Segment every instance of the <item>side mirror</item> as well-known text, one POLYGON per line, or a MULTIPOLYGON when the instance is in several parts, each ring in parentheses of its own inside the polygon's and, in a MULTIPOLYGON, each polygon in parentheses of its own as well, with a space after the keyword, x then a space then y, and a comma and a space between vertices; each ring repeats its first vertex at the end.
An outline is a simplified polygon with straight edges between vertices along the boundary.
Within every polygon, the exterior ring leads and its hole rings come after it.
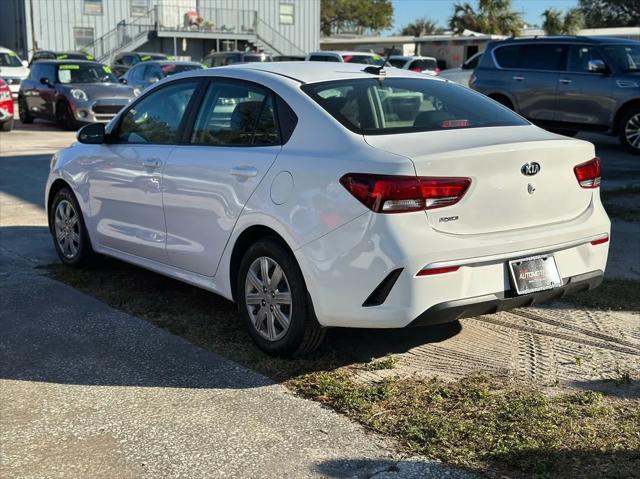
POLYGON ((40 83, 43 85, 50 85, 49 79, 47 77, 43 77, 41 78, 40 79, 40 83))
POLYGON ((29 65, 28 61, 24 60, 21 61, 23 62, 21 62, 24 67, 27 68, 29 65))
POLYGON ((102 123, 93 123, 83 127, 78 131, 76 136, 78 141, 85 144, 101 144, 105 142, 105 125, 102 123))
POLYGON ((126 78, 122 77, 119 79, 120 83, 125 84, 127 84, 128 83, 126 78))
POLYGON ((597 59, 593 59, 588 61, 587 68, 589 72, 598 73, 604 73, 608 70, 605 64, 602 60, 597 59))

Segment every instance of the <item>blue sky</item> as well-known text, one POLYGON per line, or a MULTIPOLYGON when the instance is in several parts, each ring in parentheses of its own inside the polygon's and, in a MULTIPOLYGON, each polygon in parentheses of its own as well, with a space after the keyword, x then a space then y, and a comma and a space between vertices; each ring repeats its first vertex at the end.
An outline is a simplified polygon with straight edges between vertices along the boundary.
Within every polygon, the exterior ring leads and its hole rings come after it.
MULTIPOLYGON (((398 32, 401 27, 417 18, 425 16, 433 20, 441 26, 447 26, 447 20, 451 15, 453 11, 453 6, 455 2, 450 0, 392 0, 394 8, 394 24, 393 28, 383 33, 388 34, 398 32)), ((529 24, 536 24, 540 25, 542 22, 541 14, 548 8, 553 7, 563 10, 577 6, 578 0, 513 0, 512 3, 515 10, 522 13, 525 20, 529 24)), ((465 0, 473 5, 477 5, 476 0, 465 0)))

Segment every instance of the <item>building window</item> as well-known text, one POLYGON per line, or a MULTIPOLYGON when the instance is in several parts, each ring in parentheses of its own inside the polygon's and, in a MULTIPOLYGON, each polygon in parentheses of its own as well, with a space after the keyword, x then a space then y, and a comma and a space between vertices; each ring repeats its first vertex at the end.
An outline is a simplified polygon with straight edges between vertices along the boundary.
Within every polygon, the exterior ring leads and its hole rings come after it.
POLYGON ((73 31, 74 35, 75 48, 80 49, 90 44, 94 41, 94 29, 90 27, 74 27, 73 31))
POLYGON ((149 0, 130 0, 130 12, 131 16, 146 16, 149 10, 149 0))
POLYGON ((293 25, 294 23, 294 4, 290 3, 281 3, 279 6, 279 18, 280 24, 293 25))
POLYGON ((102 0, 83 0, 83 10, 84 14, 91 15, 103 15, 103 7, 102 0))

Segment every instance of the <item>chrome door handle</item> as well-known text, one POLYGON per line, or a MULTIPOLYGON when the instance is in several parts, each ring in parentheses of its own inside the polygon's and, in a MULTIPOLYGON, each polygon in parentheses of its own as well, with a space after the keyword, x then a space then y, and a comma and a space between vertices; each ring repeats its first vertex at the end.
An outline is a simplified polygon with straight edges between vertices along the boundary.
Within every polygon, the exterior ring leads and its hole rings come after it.
POLYGON ((521 81, 525 80, 525 77, 520 75, 515 75, 514 77, 513 75, 513 80, 517 81, 521 81))
POLYGON ((159 168, 162 166, 162 162, 160 159, 154 158, 150 158, 148 159, 144 159, 143 162, 143 167, 148 168, 159 168))
POLYGON ((249 178, 257 176, 258 171, 255 167, 247 166, 238 166, 231 168, 230 173, 232 175, 241 178, 249 178))
POLYGON ((572 82, 572 80, 566 79, 561 79, 560 78, 559 83, 564 84, 571 84, 572 82))

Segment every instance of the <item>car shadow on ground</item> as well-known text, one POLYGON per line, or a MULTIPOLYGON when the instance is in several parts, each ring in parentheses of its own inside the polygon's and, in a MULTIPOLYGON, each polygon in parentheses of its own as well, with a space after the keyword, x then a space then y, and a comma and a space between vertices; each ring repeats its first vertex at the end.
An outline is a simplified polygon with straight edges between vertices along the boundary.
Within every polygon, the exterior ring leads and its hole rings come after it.
MULTIPOLYGON (((560 477, 567 479, 635 478, 640 467, 640 450, 577 450, 572 448, 560 449, 551 445, 546 449, 523 449, 515 452, 511 451, 502 456, 482 458, 489 468, 481 472, 492 471, 491 477, 560 477), (500 471, 506 462, 512 466, 504 470, 505 474, 501 476, 500 471), (519 470, 520 474, 513 475, 513 465, 519 470), (555 474, 562 470, 561 477, 555 474)), ((345 467, 350 467, 360 471, 368 471, 368 475, 359 477, 383 477, 388 479, 405 477, 431 479, 447 477, 469 477, 461 471, 457 474, 447 466, 439 462, 422 460, 399 460, 348 458, 349 459, 328 460, 316 465, 316 470, 322 477, 333 478, 343 478, 345 467)))

